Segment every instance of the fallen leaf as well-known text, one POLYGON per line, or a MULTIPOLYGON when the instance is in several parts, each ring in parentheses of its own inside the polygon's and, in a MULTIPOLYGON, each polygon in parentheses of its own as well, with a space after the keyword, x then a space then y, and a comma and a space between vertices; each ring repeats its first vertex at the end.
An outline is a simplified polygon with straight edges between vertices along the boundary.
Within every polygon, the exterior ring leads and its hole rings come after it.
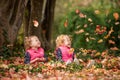
POLYGON ((35 27, 38 27, 39 24, 37 20, 33 20, 33 23, 35 27))

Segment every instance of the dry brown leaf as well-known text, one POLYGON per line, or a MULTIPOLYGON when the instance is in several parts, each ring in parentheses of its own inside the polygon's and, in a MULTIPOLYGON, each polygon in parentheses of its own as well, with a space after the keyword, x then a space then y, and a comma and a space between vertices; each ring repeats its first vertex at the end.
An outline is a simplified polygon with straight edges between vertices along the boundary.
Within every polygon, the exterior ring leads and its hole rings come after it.
POLYGON ((38 21, 37 20, 33 20, 34 27, 38 27, 39 25, 38 21))

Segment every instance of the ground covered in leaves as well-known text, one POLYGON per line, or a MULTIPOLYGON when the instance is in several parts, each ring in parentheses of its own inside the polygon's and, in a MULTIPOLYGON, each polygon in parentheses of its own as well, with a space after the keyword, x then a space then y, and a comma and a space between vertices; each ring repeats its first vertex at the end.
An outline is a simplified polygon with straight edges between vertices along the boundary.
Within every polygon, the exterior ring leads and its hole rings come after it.
POLYGON ((11 57, 10 59, 6 60, 1 58, 0 61, 0 80, 120 80, 120 57, 109 57, 102 59, 90 59, 86 61, 79 59, 80 64, 73 63, 66 65, 63 63, 58 62, 54 61, 51 60, 45 63, 41 63, 29 64, 24 64, 24 58, 18 57, 11 57))

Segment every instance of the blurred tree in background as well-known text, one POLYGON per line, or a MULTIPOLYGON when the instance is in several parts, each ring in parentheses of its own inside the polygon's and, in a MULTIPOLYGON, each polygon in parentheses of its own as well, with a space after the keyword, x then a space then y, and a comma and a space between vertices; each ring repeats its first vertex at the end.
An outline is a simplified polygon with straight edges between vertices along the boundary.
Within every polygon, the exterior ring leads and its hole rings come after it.
POLYGON ((14 46, 13 45, 15 42, 17 35, 22 23, 23 14, 24 14, 25 7, 27 4, 27 0, 18 0, 20 1, 16 0, 11 0, 13 1, 9 0, 1 0, 0 5, 0 55, 7 53, 8 54, 12 52, 13 51, 8 50, 10 49, 14 46))

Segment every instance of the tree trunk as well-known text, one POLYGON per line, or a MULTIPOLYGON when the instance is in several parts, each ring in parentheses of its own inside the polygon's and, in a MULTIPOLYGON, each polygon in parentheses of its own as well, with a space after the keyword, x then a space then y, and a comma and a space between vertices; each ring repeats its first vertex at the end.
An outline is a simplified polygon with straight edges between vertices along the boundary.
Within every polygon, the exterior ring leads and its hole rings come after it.
POLYGON ((42 16, 42 12, 43 4, 44 0, 29 0, 28 4, 27 5, 25 13, 24 20, 25 26, 24 24, 25 28, 25 36, 35 35, 38 36, 38 37, 42 43, 43 48, 44 46, 42 36, 41 20, 42 16), (33 23, 34 20, 38 21, 39 25, 38 27, 35 27, 33 23))
POLYGON ((25 9, 25 11, 23 19, 23 22, 24 26, 23 24, 24 28, 24 36, 28 36, 29 34, 28 35, 29 26, 30 14, 31 7, 30 0, 29 0, 25 9))
POLYGON ((56 0, 47 0, 46 4, 45 11, 44 19, 42 23, 43 36, 44 42, 45 40, 45 45, 46 49, 50 49, 51 47, 51 37, 52 25, 54 18, 54 11, 56 0))
POLYGON ((1 0, 0 5, 0 42, 1 40, 0 45, 0 47, 4 45, 3 44, 9 45, 9 44, 13 45, 16 39, 19 28, 21 27, 22 21, 24 10, 27 3, 27 0, 11 0, 13 1, 9 0, 1 0))

